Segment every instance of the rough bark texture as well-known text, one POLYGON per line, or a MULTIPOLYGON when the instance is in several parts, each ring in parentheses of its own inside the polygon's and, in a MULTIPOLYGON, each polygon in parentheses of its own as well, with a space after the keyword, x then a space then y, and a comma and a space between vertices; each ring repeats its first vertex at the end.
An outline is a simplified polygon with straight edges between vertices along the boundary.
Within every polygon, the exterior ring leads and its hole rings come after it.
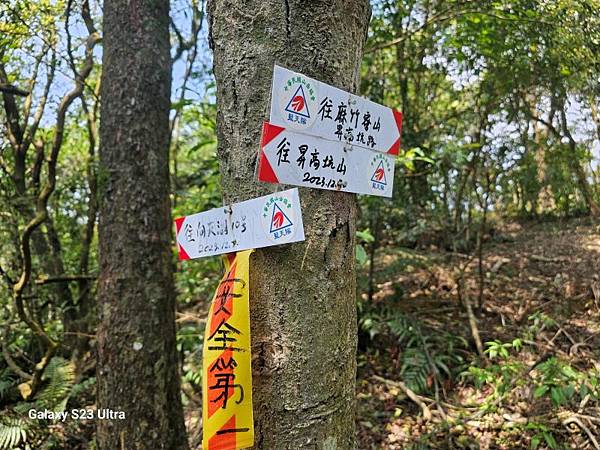
POLYGON ((100 248, 100 272, 98 294, 101 323, 98 332, 98 408, 109 408, 126 412, 126 420, 97 420, 98 448, 103 450, 130 449, 187 449, 181 401, 175 339, 175 300, 171 258, 168 158, 171 68, 169 50, 169 0, 105 0, 104 5, 104 38, 101 107, 99 188, 100 200, 99 242, 100 248))
MULTIPOLYGON (((250 276, 256 449, 351 449, 355 447, 354 416, 355 359, 357 341, 354 255, 355 213, 355 195, 320 190, 300 189, 306 242, 257 251, 252 258, 250 276)), ((298 0, 264 1, 214 0, 209 4, 211 45, 214 51, 214 69, 217 85, 218 154, 221 162, 222 184, 226 202, 240 201, 287 187, 261 184, 254 180, 262 120, 267 120, 273 64, 276 63, 352 92, 357 89, 360 63, 370 11, 368 0, 302 1, 298 0)))

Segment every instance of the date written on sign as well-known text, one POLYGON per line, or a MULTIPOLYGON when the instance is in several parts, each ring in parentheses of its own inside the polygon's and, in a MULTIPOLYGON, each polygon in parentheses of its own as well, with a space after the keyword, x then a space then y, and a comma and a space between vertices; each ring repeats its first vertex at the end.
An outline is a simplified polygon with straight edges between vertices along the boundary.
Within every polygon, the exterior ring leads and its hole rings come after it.
POLYGON ((260 181, 285 184, 387 197, 392 197, 395 156, 368 150, 340 142, 325 140, 273 125, 265 121, 263 126, 258 175, 260 181))

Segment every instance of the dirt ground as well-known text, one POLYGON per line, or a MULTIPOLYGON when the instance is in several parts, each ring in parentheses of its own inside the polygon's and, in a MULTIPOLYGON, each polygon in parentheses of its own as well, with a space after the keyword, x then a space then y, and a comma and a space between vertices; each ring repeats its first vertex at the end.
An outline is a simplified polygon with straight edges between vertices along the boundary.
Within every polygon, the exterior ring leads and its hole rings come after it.
POLYGON ((481 263, 483 287, 479 309, 480 287, 479 259, 475 256, 441 251, 433 247, 425 251, 380 251, 377 261, 375 296, 366 308, 374 318, 362 323, 362 344, 359 349, 357 408, 358 445, 359 449, 502 449, 555 448, 600 449, 600 412, 597 383, 600 370, 600 227, 585 219, 541 223, 513 223, 500 229, 485 243, 481 263), (424 388, 407 391, 401 382, 410 375, 411 360, 406 358, 407 345, 413 345, 417 360, 420 346, 390 330, 389 317, 406 317, 420 325, 412 328, 430 339, 431 345, 421 338, 430 368, 424 388), (472 305, 485 355, 478 355, 466 305, 472 305), (465 345, 443 350, 448 336, 463 338, 465 345), (449 364, 431 362, 433 354, 449 364), (450 374, 440 369, 448 365, 450 374))

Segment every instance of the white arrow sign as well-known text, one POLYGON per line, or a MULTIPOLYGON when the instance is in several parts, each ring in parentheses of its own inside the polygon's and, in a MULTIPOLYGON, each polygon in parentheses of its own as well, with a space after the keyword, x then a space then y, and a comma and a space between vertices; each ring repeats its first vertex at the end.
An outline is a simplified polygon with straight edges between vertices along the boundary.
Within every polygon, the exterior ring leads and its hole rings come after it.
POLYGON ((270 119, 271 124, 333 141, 349 143, 357 146, 395 155, 399 153, 402 118, 401 112, 384 106, 276 65, 274 69, 271 100, 270 119))
POLYGON ((184 260, 271 246, 301 241, 305 240, 298 190, 291 189, 238 203, 175 219, 177 233, 176 238, 179 250, 179 259, 184 260))
POLYGON ((261 181, 364 194, 391 197, 393 188, 395 156, 372 151, 335 141, 330 141, 293 131, 264 122, 259 162, 258 179, 261 181))

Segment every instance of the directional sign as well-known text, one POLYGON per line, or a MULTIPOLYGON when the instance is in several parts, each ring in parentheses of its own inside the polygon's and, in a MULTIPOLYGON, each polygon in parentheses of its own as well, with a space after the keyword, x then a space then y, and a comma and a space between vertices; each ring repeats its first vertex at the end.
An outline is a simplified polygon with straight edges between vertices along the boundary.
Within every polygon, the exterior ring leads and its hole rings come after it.
POLYGON ((395 155, 399 153, 402 118, 402 114, 398 111, 381 105, 303 75, 275 65, 273 78, 270 117, 270 124, 333 141, 349 143, 353 145, 395 155))
POLYGON ((271 246, 301 241, 305 240, 298 190, 291 189, 219 208, 175 219, 179 252, 179 259, 184 260, 271 246))
POLYGON ((395 156, 372 151, 340 142, 326 140, 287 129, 264 122, 263 127, 258 175, 260 181, 364 194, 388 197, 392 197, 395 156))

